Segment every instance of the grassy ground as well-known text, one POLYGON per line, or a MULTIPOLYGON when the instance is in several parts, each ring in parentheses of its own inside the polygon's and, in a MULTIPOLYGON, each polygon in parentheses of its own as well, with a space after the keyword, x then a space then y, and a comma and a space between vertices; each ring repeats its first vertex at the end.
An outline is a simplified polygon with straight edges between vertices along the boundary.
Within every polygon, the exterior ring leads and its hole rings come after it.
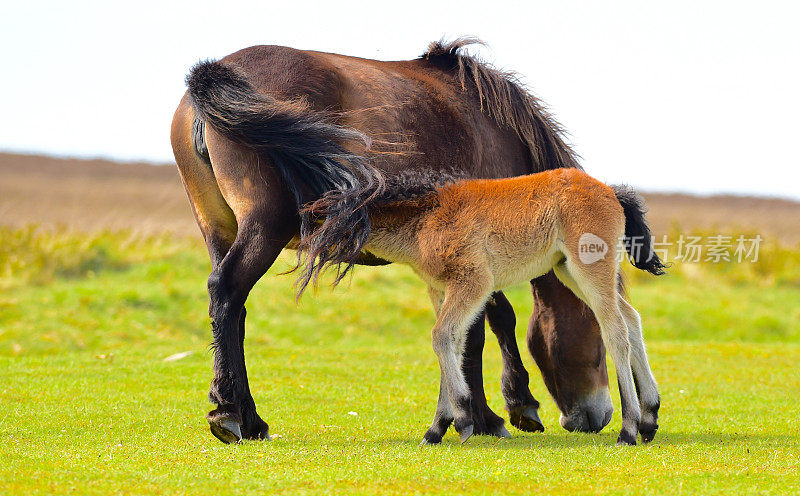
MULTIPOLYGON (((253 393, 276 440, 224 446, 211 436, 203 416, 210 407, 205 398, 210 375, 209 331, 204 283, 209 267, 204 250, 197 242, 108 232, 86 238, 61 232, 44 235, 24 230, 0 230, 0 396, 0 494, 205 494, 264 490, 281 494, 556 493, 714 493, 793 494, 800 488, 800 440, 796 398, 800 387, 800 288, 795 277, 768 277, 770 271, 786 272, 797 261, 797 252, 777 253, 762 266, 745 268, 678 267, 664 279, 631 277, 631 299, 643 315, 652 366, 663 391, 661 430, 652 445, 621 449, 614 445, 620 422, 616 388, 611 389, 617 410, 611 424, 599 435, 569 434, 558 427, 558 413, 536 373, 531 388, 543 404, 544 435, 513 432, 512 440, 475 437, 462 447, 451 430, 441 447, 417 447, 433 411, 438 375, 427 332, 433 321, 423 286, 403 267, 360 268, 352 281, 333 292, 325 288, 294 307, 290 276, 276 276, 289 259, 262 280, 249 301, 247 355, 253 393), (193 353, 178 361, 163 358, 186 350, 193 353)), ((490 405, 501 413, 499 350, 490 340, 485 353, 487 392, 490 405)), ((526 288, 516 288, 508 294, 518 312, 520 344, 531 305, 526 288)))

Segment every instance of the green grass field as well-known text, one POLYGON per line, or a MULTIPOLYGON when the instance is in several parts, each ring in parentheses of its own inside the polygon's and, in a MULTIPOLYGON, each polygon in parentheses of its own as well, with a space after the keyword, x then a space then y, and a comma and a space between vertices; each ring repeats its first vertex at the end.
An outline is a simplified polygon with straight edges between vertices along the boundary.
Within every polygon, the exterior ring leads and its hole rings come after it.
MULTIPOLYGON (((643 316, 651 363, 662 390, 661 430, 652 445, 620 448, 614 444, 621 423, 616 387, 611 388, 616 408, 613 422, 599 435, 566 433, 558 424, 558 415, 529 356, 524 357, 532 376, 532 392, 542 403, 543 434, 526 434, 510 428, 514 437, 506 440, 477 436, 460 446, 452 429, 441 446, 417 446, 433 414, 439 374, 428 336, 433 320, 423 285, 404 267, 358 268, 353 279, 333 291, 325 287, 294 304, 291 276, 276 276, 292 260, 288 255, 259 284, 249 300, 247 354, 251 386, 262 417, 269 422, 274 441, 224 445, 210 435, 203 415, 212 407, 205 398, 211 375, 210 333, 205 286, 210 263, 197 239, 137 238, 125 233, 102 233, 85 238, 67 233, 0 228, 0 437, 0 494, 221 494, 255 492, 290 494, 547 494, 551 493, 668 494, 795 494, 800 492, 800 421, 797 414, 800 389, 800 287, 796 251, 767 252, 761 265, 746 267, 677 267, 663 279, 631 276, 630 297, 643 316), (163 361, 167 356, 186 351, 193 353, 179 361, 163 361)), ((499 350, 490 336, 485 353, 485 377, 489 404, 502 414, 499 350)), ((518 338, 524 350, 524 328, 532 306, 526 287, 507 292, 518 314, 518 338)))

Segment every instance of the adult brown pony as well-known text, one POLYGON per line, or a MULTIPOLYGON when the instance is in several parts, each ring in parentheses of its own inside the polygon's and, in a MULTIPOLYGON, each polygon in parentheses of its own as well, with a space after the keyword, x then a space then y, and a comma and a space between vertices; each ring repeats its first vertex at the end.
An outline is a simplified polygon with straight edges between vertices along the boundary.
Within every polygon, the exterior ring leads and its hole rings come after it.
MULTIPOLYGON (((258 416, 248 383, 243 349, 247 294, 286 245, 313 238, 313 220, 301 208, 331 191, 341 192, 344 202, 319 221, 334 224, 344 216, 357 216, 356 229, 342 235, 339 255, 355 253, 368 237, 369 219, 363 205, 350 200, 383 187, 377 170, 388 176, 399 172, 430 169, 479 178, 509 177, 560 167, 579 167, 573 153, 562 139, 560 128, 539 103, 508 75, 458 51, 472 40, 462 39, 447 45, 435 42, 419 60, 385 62, 276 46, 256 46, 231 54, 217 63, 198 65, 187 79, 190 88, 174 114, 171 137, 176 161, 214 267, 208 282, 213 329, 214 373, 209 398, 218 406, 207 416, 214 434, 225 442, 268 437, 268 425, 258 416), (364 135, 373 141, 368 151, 364 145, 364 135)), ((528 345, 562 414, 561 425, 570 430, 598 431, 609 422, 612 410, 600 330, 587 307, 550 274, 531 282, 536 306, 528 331, 528 345)), ((502 293, 495 294, 485 313, 503 351, 502 389, 512 424, 525 430, 543 430, 514 337, 514 312, 502 293)), ((469 329, 462 366, 470 391, 474 432, 507 436, 502 419, 489 409, 484 396, 481 363, 484 335, 483 319, 478 319, 469 329)), ((342 260, 375 265, 384 262, 364 254, 342 260)))

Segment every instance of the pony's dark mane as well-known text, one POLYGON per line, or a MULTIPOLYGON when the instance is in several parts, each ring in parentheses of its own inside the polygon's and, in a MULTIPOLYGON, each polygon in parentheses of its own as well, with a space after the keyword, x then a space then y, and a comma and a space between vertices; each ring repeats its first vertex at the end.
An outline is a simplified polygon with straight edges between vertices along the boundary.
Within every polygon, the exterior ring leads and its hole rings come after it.
POLYGON ((481 106, 499 125, 512 129, 525 144, 529 150, 534 172, 559 168, 580 168, 577 155, 566 142, 564 129, 547 110, 544 104, 524 88, 515 73, 507 71, 501 71, 472 55, 463 52, 463 47, 474 44, 484 44, 476 37, 462 37, 448 43, 441 40, 430 44, 427 52, 420 57, 442 68, 457 72, 462 89, 466 90, 468 85, 475 87, 481 106))

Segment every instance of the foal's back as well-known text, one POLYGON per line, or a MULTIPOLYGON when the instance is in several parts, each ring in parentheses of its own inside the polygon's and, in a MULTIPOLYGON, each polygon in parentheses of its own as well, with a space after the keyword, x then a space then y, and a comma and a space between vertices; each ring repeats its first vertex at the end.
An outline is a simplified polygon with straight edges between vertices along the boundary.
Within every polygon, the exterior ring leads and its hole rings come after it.
POLYGON ((578 169, 559 169, 530 175, 505 179, 462 181, 437 189, 435 198, 419 205, 411 229, 406 228, 396 242, 413 252, 407 261, 432 285, 441 286, 448 281, 472 274, 476 267, 485 267, 492 279, 494 289, 499 289, 537 277, 547 272, 563 258, 577 253, 579 240, 583 233, 592 233, 614 247, 624 228, 624 215, 612 189, 578 169))

